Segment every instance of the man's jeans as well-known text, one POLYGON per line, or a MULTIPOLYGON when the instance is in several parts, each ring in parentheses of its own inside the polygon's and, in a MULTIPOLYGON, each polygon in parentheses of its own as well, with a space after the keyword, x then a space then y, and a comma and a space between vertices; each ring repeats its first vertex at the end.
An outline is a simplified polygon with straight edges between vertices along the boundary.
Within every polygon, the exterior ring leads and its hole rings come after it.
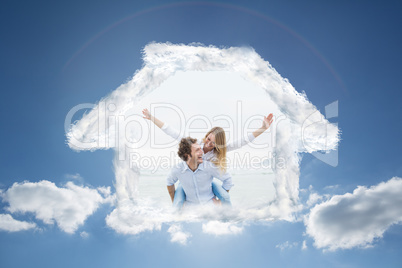
MULTIPOLYGON (((231 206, 230 196, 228 192, 220 185, 214 181, 212 181, 212 189, 215 196, 219 198, 223 205, 227 205, 231 206)), ((185 192, 184 191, 180 183, 179 183, 175 192, 173 204, 173 207, 179 210, 181 209, 183 205, 186 198, 185 192)))

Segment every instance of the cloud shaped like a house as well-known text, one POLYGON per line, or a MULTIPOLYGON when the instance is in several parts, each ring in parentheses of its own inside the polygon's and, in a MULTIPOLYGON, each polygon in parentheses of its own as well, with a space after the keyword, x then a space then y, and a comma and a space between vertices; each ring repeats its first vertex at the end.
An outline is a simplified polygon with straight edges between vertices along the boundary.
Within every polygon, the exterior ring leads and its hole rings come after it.
MULTIPOLYGON (((165 81, 180 71, 224 71, 234 73, 255 84, 263 90, 289 120, 289 124, 284 125, 277 129, 276 138, 276 155, 286 160, 286 168, 273 170, 276 174, 274 184, 276 192, 276 198, 274 202, 264 207, 260 207, 253 211, 240 211, 226 216, 225 220, 231 220, 239 221, 257 219, 277 219, 292 220, 294 212, 298 211, 299 177, 299 154, 335 150, 339 141, 339 130, 337 126, 328 122, 313 104, 309 102, 305 94, 301 94, 266 61, 264 61, 251 47, 241 47, 219 48, 212 46, 207 47, 202 45, 178 45, 167 43, 151 43, 144 47, 144 66, 135 73, 132 79, 115 90, 109 95, 105 97, 78 121, 71 126, 67 134, 68 145, 75 150, 115 149, 116 153, 114 161, 115 170, 116 208, 107 218, 108 225, 120 232, 125 233, 137 233, 145 230, 160 229, 162 223, 190 219, 186 218, 178 219, 160 208, 150 207, 145 207, 137 201, 138 194, 139 172, 129 166, 129 154, 137 149, 127 141, 126 131, 121 131, 113 124, 109 124, 108 120, 111 116, 140 117, 140 115, 127 114, 143 97, 157 88, 165 81)), ((135 128, 132 133, 134 140, 137 134, 135 128)), ((206 214, 201 213, 198 219, 206 214)))

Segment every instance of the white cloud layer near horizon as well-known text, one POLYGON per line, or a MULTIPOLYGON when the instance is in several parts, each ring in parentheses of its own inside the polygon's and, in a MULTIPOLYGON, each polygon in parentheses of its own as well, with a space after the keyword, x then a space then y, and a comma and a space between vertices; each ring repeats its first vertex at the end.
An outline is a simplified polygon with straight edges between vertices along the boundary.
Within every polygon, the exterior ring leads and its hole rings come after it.
MULTIPOLYGON (((241 47, 219 48, 213 46, 193 45, 177 45, 169 43, 151 43, 144 47, 144 64, 127 83, 121 85, 109 95, 103 98, 87 113, 79 120, 71 124, 66 120, 67 142, 70 148, 79 151, 84 150, 115 149, 114 167, 115 171, 116 208, 107 218, 107 224, 118 232, 135 234, 142 231, 160 230, 160 224, 179 221, 202 221, 206 219, 238 222, 257 220, 294 220, 294 213, 300 210, 298 195, 299 183, 299 153, 336 150, 339 140, 339 130, 337 126, 328 122, 325 118, 307 98, 305 94, 300 93, 267 62, 250 47, 241 47), (288 120, 276 129, 275 150, 276 156, 286 160, 286 168, 274 168, 275 176, 273 184, 275 188, 275 201, 258 204, 251 208, 238 206, 236 210, 228 212, 223 216, 216 213, 203 213, 201 217, 195 215, 180 217, 169 215, 168 210, 150 201, 139 200, 139 188, 140 170, 136 167, 130 166, 130 155, 139 149, 135 142, 142 137, 141 131, 149 126, 144 121, 141 114, 133 113, 134 108, 144 108, 141 103, 142 99, 179 72, 228 72, 239 76, 260 88, 288 120), (130 119, 133 123, 124 125, 130 119), (120 124, 115 124, 121 118, 120 124)), ((194 96, 203 95, 192 92, 194 96)), ((212 106, 204 109, 214 110, 212 106)), ((225 89, 230 95, 230 89, 225 89)))
MULTIPOLYGON (((330 197, 325 201, 314 206, 305 217, 306 234, 314 240, 314 247, 325 250, 334 251, 341 249, 368 248, 374 246, 374 242, 381 239, 383 235, 391 226, 402 222, 402 178, 396 177, 371 187, 358 186, 353 192, 330 197)), ((35 219, 43 221, 46 225, 56 223, 61 230, 68 233, 74 233, 83 225, 86 218, 96 211, 100 204, 112 202, 113 198, 110 194, 110 190, 102 187, 95 189, 75 185, 71 182, 67 183, 65 188, 60 188, 48 181, 41 181, 36 183, 27 182, 16 183, 6 191, 1 193, 2 199, 10 205, 6 208, 9 212, 18 214, 30 212, 35 214, 35 219)), ((182 213, 179 218, 173 214, 172 208, 163 207, 156 211, 148 211, 156 208, 150 203, 136 206, 137 211, 132 211, 133 207, 129 205, 125 209, 115 210, 107 218, 107 224, 118 232, 125 234, 136 234, 146 231, 160 230, 163 223, 170 225, 167 231, 170 235, 172 243, 187 245, 189 240, 193 236, 188 232, 184 231, 181 222, 199 222, 199 218, 208 219, 202 223, 202 233, 216 236, 233 235, 241 234, 245 228, 252 221, 245 222, 246 218, 253 218, 255 212, 245 215, 238 215, 236 210, 229 211, 219 208, 200 208, 182 213), (133 225, 121 226, 122 218, 124 223, 132 221, 133 225), (110 217, 116 217, 116 213, 122 213, 119 220, 110 217), (221 215, 220 219, 216 220, 216 215, 221 215)), ((0 214, 0 231, 15 232, 38 229, 37 225, 33 222, 20 221, 15 219, 9 214, 0 214)), ((283 250, 297 246, 297 244, 286 242, 275 246, 283 250)), ((79 235, 84 239, 89 236, 88 232, 82 231, 79 235)), ((307 249, 306 241, 303 241, 301 250, 307 249)))
POLYGON ((340 249, 349 249, 357 247, 364 248, 371 247, 376 240, 382 238, 384 232, 394 224, 400 224, 402 220, 402 178, 394 177, 388 181, 380 183, 369 188, 363 186, 359 186, 351 193, 333 196, 328 200, 314 206, 305 218, 306 233, 315 240, 314 246, 321 249, 332 251, 340 249))

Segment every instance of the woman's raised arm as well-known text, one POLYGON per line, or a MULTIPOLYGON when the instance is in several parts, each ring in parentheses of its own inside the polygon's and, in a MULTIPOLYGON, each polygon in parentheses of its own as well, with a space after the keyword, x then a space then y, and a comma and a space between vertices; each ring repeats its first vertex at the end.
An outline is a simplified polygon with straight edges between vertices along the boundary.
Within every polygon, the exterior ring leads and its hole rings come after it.
POLYGON ((227 144, 227 151, 232 151, 238 149, 251 142, 269 128, 273 121, 273 115, 271 112, 266 118, 265 115, 261 127, 253 132, 252 134, 250 133, 247 137, 243 137, 236 141, 227 144))
POLYGON ((265 115, 262 124, 262 126, 258 129, 253 132, 254 137, 256 138, 264 132, 269 128, 273 121, 273 115, 271 112, 266 118, 265 115))
POLYGON ((164 126, 164 122, 163 122, 151 115, 149 111, 146 108, 142 110, 143 116, 143 118, 147 119, 154 123, 154 124, 160 128, 162 128, 164 126))
POLYGON ((143 112, 143 118, 146 119, 150 120, 152 122, 157 126, 166 134, 172 137, 173 139, 178 140, 180 141, 183 137, 184 133, 181 133, 169 125, 163 122, 150 114, 150 113, 147 109, 143 109, 142 114, 143 112))

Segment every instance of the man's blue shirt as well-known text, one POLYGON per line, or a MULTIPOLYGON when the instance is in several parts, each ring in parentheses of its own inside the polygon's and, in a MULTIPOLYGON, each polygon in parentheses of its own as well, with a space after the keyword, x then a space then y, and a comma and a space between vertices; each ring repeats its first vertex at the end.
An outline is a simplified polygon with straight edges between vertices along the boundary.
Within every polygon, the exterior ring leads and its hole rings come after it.
POLYGON ((229 190, 233 185, 231 176, 226 172, 221 172, 213 163, 204 160, 204 162, 200 164, 196 170, 192 171, 188 166, 186 162, 181 162, 173 168, 167 178, 167 185, 170 186, 175 184, 179 180, 183 188, 186 195, 186 201, 193 204, 205 204, 211 201, 214 196, 211 184, 214 177, 222 181, 223 182, 222 186, 225 190, 229 190))

